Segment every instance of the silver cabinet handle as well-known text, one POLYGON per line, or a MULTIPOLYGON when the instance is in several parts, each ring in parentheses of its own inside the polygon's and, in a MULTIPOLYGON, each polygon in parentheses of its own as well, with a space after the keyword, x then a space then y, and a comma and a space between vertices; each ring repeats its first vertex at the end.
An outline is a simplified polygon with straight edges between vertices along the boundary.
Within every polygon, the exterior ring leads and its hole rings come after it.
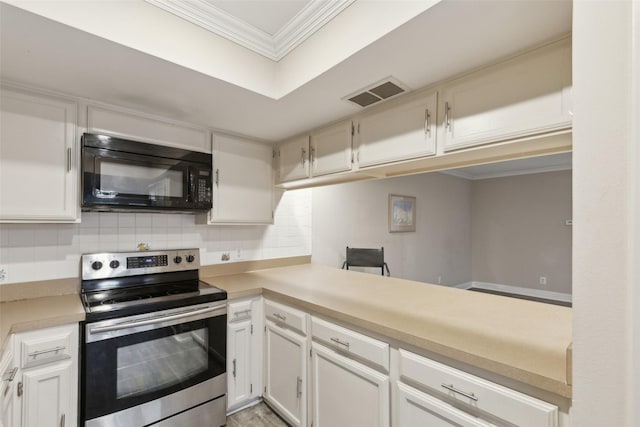
POLYGON ((16 392, 18 397, 21 397, 23 394, 23 384, 24 383, 20 382, 17 384, 17 388, 16 392))
POLYGON ((431 117, 430 113, 428 109, 425 109, 425 115, 424 128, 424 132, 425 134, 430 136, 431 135, 431 131, 430 122, 431 117))
POLYGON ((301 377, 297 377, 297 397, 301 397, 302 395, 302 379, 301 377))
POLYGON ((11 382, 15 377, 17 373, 18 369, 18 367, 15 367, 9 371, 5 371, 2 376, 2 381, 11 382))
POLYGON ((313 164, 315 160, 315 146, 311 145, 310 150, 310 163, 313 164))
POLYGON ((39 355, 56 352, 62 351, 66 349, 66 346, 59 346, 54 348, 45 350, 33 351, 35 352, 28 353, 28 357, 36 357, 39 355))
POLYGON ((185 311, 174 314, 163 316, 155 316, 138 320, 129 321, 107 326, 96 327, 90 328, 90 334, 112 331, 159 323, 194 316, 205 313, 223 310, 227 310, 225 305, 217 306, 185 311))
POLYGON ((307 153, 305 149, 303 148, 301 148, 301 161, 302 167, 304 167, 306 159, 306 155, 307 153))
POLYGON ((234 316, 236 317, 240 317, 249 316, 251 312, 251 309, 248 309, 236 312, 235 312, 234 316))
POLYGON ((337 344, 335 345, 341 346, 339 345, 346 347, 346 349, 349 349, 350 345, 350 343, 345 341, 341 341, 340 339, 336 337, 333 337, 329 339, 335 343, 337 344))
POLYGON ((236 377, 236 359, 234 358, 232 362, 233 366, 232 374, 235 379, 236 377))
POLYGON ((446 128, 450 130, 451 129, 450 114, 450 107, 448 102, 445 102, 445 117, 444 121, 445 127, 446 128))
POLYGON ((70 147, 68 148, 67 149, 67 172, 69 172, 71 171, 72 157, 72 151, 70 147))
POLYGON ((215 176, 215 183, 218 188, 219 185, 219 169, 216 169, 215 176))
POLYGON ((66 423, 66 415, 63 413, 61 416, 60 423, 60 427, 65 427, 66 423))
POLYGON ((274 317, 278 319, 282 322, 285 322, 287 317, 277 312, 273 314, 273 318, 274 317))
POLYGON ((474 401, 478 401, 478 397, 475 396, 474 393, 465 392, 458 389, 453 386, 453 384, 444 384, 444 383, 440 385, 442 387, 453 392, 461 395, 470 399, 474 401))

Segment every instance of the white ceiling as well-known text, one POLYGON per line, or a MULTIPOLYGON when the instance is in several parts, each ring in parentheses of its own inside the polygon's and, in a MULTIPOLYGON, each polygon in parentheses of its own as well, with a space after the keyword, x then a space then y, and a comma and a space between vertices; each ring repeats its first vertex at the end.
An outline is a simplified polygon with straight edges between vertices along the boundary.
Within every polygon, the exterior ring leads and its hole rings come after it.
MULTIPOLYGON (((362 110, 340 98, 391 75, 414 90, 569 32, 571 28, 571 0, 548 1, 454 0, 423 2, 383 0, 357 0, 277 63, 231 43, 141 0, 121 2, 94 0, 27 2, 8 0, 0 5, 0 73, 4 79, 251 137, 275 142, 355 114, 362 110)), ((250 20, 251 1, 239 19, 250 20)), ((280 25, 274 16, 259 25, 280 25)))

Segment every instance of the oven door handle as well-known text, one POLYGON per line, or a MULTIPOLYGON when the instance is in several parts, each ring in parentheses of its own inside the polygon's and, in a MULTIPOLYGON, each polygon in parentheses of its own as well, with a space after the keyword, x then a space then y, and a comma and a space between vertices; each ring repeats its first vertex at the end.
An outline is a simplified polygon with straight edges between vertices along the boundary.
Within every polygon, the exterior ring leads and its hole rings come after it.
POLYGON ((226 310, 226 305, 218 305, 218 306, 186 311, 168 315, 151 317, 138 320, 124 322, 112 325, 94 327, 90 328, 90 334, 126 329, 141 326, 170 321, 181 319, 215 311, 226 310))

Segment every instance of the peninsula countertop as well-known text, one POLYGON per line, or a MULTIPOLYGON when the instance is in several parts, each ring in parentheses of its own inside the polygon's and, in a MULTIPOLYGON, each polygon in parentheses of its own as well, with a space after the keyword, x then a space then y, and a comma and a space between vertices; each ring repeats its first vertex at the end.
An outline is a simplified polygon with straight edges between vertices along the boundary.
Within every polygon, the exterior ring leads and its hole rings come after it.
POLYGON ((200 277, 206 283, 225 289, 231 299, 261 294, 340 321, 386 336, 390 338, 506 377, 566 397, 571 397, 571 345, 572 335, 571 308, 481 293, 400 279, 350 271, 310 264, 304 264, 235 274, 200 277))

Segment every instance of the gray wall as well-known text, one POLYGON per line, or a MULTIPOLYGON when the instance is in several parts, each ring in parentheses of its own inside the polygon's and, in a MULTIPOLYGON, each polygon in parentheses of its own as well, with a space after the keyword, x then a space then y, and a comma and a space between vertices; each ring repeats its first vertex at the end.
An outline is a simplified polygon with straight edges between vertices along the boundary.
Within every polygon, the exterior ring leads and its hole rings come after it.
POLYGON ((566 293, 571 293, 571 274, 572 240, 571 226, 565 225, 565 220, 571 219, 571 185, 571 170, 473 181, 472 188, 472 275, 474 281, 486 282, 566 293), (539 276, 546 276, 547 285, 539 285, 539 276))
POLYGON ((345 247, 385 247, 385 257, 393 276, 437 284, 439 275, 443 285, 455 285, 472 281, 516 286, 571 294, 571 227, 565 225, 565 220, 571 218, 571 170, 473 181, 438 173, 321 187, 312 190, 312 259, 314 263, 340 267, 345 259, 345 247), (388 233, 388 194, 414 195, 417 199, 417 225, 415 233, 388 233), (539 285, 539 276, 547 277, 547 286, 539 285))
POLYGON ((393 276, 437 284, 440 275, 442 284, 453 285, 471 281, 471 182, 464 179, 437 173, 428 174, 315 188, 312 193, 312 262, 339 268, 345 260, 345 247, 385 247, 385 259, 393 276), (388 233, 388 199, 389 193, 416 197, 417 232, 397 233, 388 233))

